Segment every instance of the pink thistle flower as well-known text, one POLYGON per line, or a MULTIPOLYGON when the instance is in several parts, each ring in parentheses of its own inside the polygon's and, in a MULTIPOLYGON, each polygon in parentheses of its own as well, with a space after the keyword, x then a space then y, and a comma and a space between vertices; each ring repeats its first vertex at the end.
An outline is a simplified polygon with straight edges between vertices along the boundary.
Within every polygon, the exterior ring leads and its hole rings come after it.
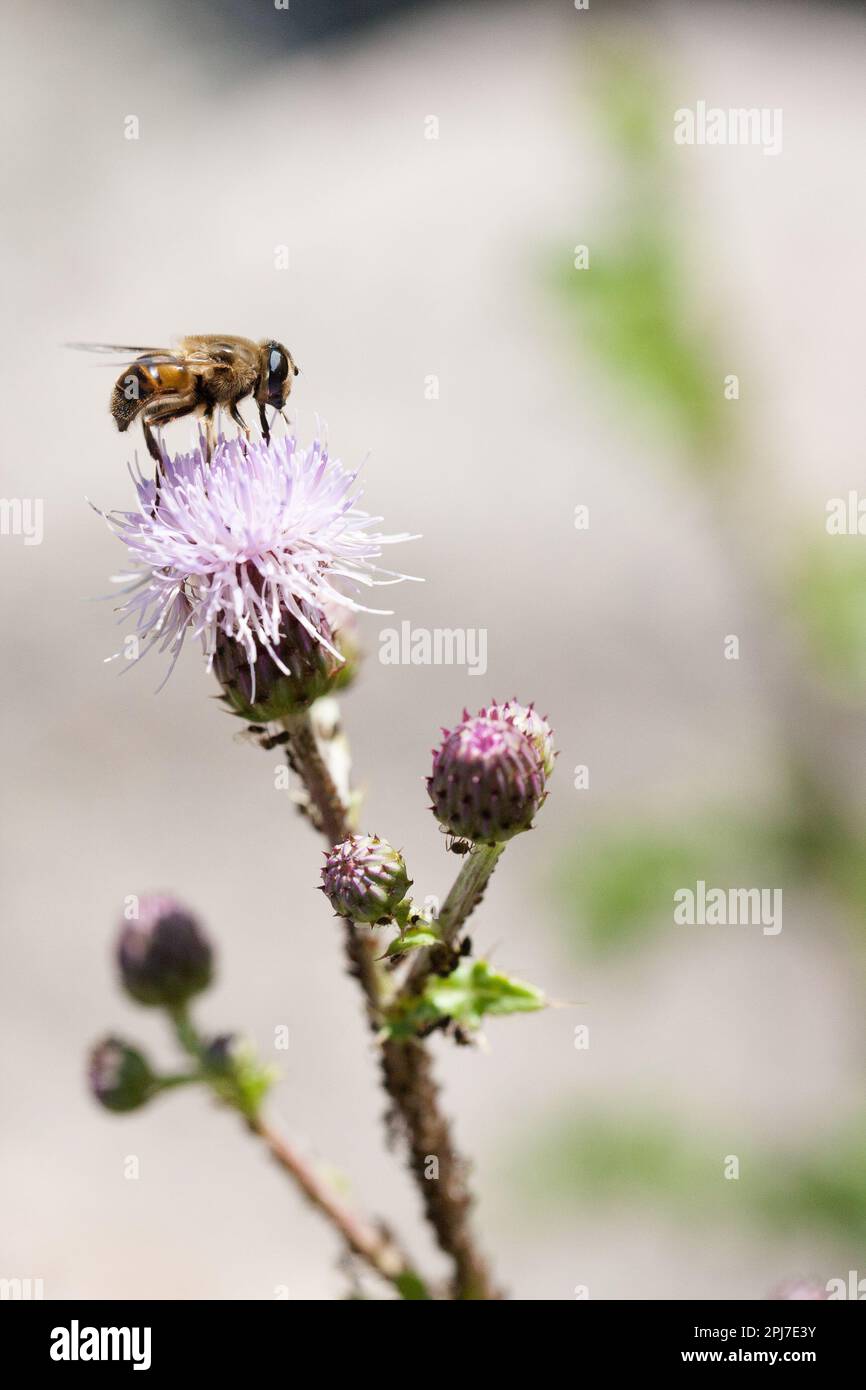
POLYGON ((262 649, 289 675, 277 652, 287 614, 340 662, 343 656, 330 640, 327 616, 335 611, 384 611, 366 608, 352 595, 367 587, 398 582, 409 577, 378 566, 384 545, 415 538, 408 534, 386 535, 370 530, 381 519, 361 510, 352 489, 358 473, 345 471, 318 439, 304 449, 293 434, 265 440, 221 439, 209 461, 201 434, 194 451, 163 460, 158 493, 154 482, 137 477, 138 511, 101 513, 126 546, 134 569, 116 580, 128 584, 120 611, 124 619, 132 617, 148 651, 156 643, 173 654, 172 667, 188 634, 200 641, 210 670, 221 637, 240 644, 252 669, 262 649))

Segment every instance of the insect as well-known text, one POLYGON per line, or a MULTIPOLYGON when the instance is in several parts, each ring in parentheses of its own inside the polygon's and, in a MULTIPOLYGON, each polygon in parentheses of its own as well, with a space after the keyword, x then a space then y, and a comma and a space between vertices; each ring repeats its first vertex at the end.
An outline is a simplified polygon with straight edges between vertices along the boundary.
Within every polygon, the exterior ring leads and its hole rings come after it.
POLYGON ((448 836, 448 841, 446 845, 447 850, 459 856, 463 856, 471 852, 472 846, 471 841, 461 838, 448 836))
POLYGON ((197 335, 183 338, 176 349, 89 344, 70 344, 74 347, 97 352, 130 355, 129 362, 115 383, 109 408, 119 431, 124 432, 140 417, 147 449, 158 465, 161 461, 160 449, 153 432, 154 427, 195 412, 205 418, 209 448, 212 452, 214 413, 221 407, 246 435, 249 431, 238 408, 241 401, 252 395, 257 403, 262 432, 266 440, 270 433, 266 407, 282 413, 299 370, 287 348, 275 340, 266 339, 258 343, 242 337, 226 335, 197 335))

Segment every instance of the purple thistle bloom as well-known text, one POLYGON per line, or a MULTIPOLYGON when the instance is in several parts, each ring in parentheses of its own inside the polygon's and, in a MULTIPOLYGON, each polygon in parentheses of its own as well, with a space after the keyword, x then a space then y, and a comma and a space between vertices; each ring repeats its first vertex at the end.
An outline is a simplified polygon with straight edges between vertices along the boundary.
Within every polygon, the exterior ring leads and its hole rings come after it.
POLYGON ((433 770, 427 784, 436 817, 450 834, 481 844, 496 844, 530 828, 535 814, 545 799, 548 765, 552 766, 552 734, 548 725, 530 709, 510 700, 505 707, 494 705, 471 718, 465 710, 462 723, 451 731, 445 730, 442 746, 434 752, 433 770))
POLYGON ((409 578, 377 566, 383 545, 416 538, 406 534, 388 536, 369 530, 379 519, 357 507, 358 495, 350 493, 358 472, 347 473, 318 439, 304 449, 293 435, 265 440, 220 439, 209 462, 202 434, 194 451, 171 458, 164 454, 158 496, 154 482, 137 477, 138 511, 101 513, 127 547, 134 571, 117 577, 119 582, 130 581, 120 613, 135 620, 137 634, 146 641, 145 651, 156 643, 173 653, 172 667, 188 633, 200 640, 210 669, 221 636, 239 643, 252 667, 262 649, 284 670, 277 651, 287 613, 341 662, 320 615, 337 610, 369 611, 346 591, 409 578))

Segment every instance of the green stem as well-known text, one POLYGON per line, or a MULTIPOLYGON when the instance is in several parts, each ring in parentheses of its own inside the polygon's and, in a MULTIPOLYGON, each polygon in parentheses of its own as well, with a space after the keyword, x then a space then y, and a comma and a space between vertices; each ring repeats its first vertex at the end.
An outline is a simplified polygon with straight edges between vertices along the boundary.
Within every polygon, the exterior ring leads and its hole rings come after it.
POLYGON ((161 1091, 188 1084, 200 1083, 205 1079, 200 1072, 187 1073, 158 1076, 155 1086, 155 1091, 161 1091))
MULTIPOLYGON (((440 911, 437 926, 443 943, 448 946, 452 945, 471 914, 481 901, 488 883, 505 848, 504 842, 492 846, 476 845, 464 861, 440 911)), ((437 947, 432 947, 417 954, 405 982, 401 995, 419 993, 435 965, 437 947)))
POLYGON ((180 1005, 167 1011, 172 1021, 177 1039, 183 1051, 200 1063, 204 1051, 204 1047, 200 1037, 192 1021, 187 1005, 180 1005))

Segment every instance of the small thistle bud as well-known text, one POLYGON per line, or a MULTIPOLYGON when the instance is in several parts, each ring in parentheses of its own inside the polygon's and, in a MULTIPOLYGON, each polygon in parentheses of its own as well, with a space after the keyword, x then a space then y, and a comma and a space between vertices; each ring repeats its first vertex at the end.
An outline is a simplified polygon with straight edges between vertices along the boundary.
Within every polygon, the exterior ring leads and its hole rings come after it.
POLYGON ((90 1054, 88 1075, 90 1090, 97 1101, 107 1109, 117 1113, 131 1111, 145 1104, 158 1088, 158 1081, 145 1057, 137 1050, 119 1038, 109 1037, 95 1046, 90 1054))
POLYGON ((510 701, 508 712, 495 715, 484 709, 474 718, 465 713, 463 722, 451 731, 445 731, 442 745, 434 754, 433 771, 426 784, 437 819, 450 834, 479 844, 496 844, 532 827, 533 817, 544 801, 548 758, 553 755, 547 742, 542 753, 536 741, 542 735, 533 722, 546 725, 531 711, 510 701), (525 729, 517 725, 518 712, 525 729))
POLYGON ((403 903, 411 884, 402 855, 386 841, 377 836, 351 835, 329 851, 322 872, 322 889, 337 914, 361 922, 373 923, 393 917, 403 903))
POLYGON ((117 955, 123 986, 132 997, 142 1004, 172 1008, 184 1004, 188 999, 208 986, 212 978, 213 956, 211 944, 195 917, 172 897, 151 896, 140 899, 138 919, 123 923, 118 945, 117 955))
POLYGON ((244 1055, 244 1042, 237 1034, 223 1034, 215 1037, 206 1045, 202 1057, 203 1064, 208 1071, 220 1076, 230 1076, 234 1074, 238 1062, 244 1055))
POLYGON ((214 658, 214 671, 222 687, 224 702, 247 722, 265 724, 298 713, 332 690, 347 685, 358 662, 343 660, 340 645, 323 613, 302 605, 305 615, 320 636, 314 636, 294 615, 284 612, 281 618, 281 637, 269 650, 256 641, 255 660, 251 661, 247 648, 221 631, 218 635, 214 658))

